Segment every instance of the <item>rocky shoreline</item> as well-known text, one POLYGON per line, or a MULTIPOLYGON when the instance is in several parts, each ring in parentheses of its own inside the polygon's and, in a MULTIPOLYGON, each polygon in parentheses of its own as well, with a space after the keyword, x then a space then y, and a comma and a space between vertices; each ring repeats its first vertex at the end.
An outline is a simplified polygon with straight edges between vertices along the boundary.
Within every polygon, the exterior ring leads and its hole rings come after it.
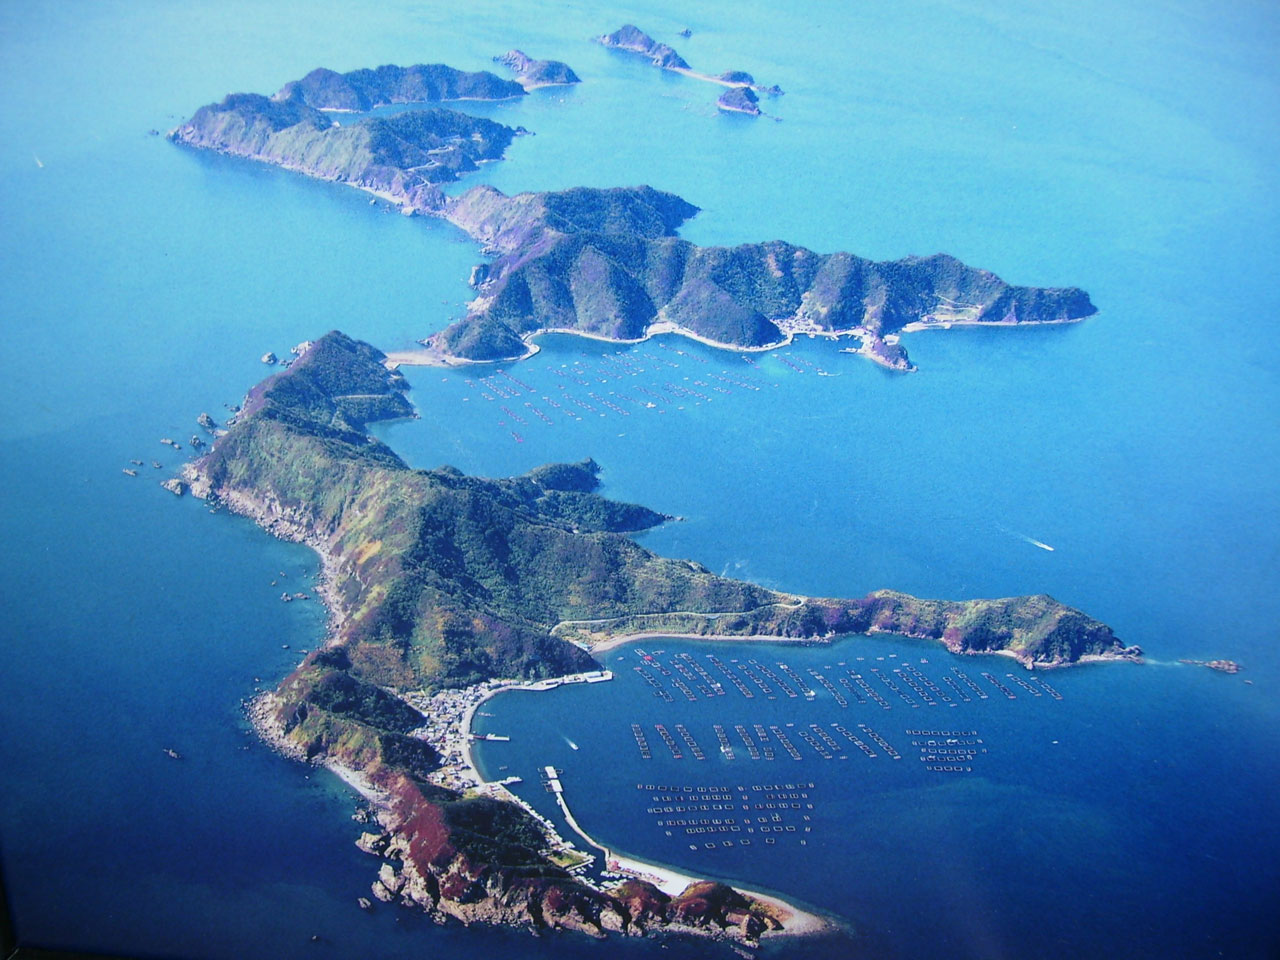
POLYGON ((180 471, 181 481, 195 498, 226 507, 230 512, 250 519, 267 532, 280 539, 305 545, 315 552, 320 563, 320 571, 314 582, 315 593, 327 612, 326 643, 334 642, 345 624, 348 614, 336 593, 337 559, 324 539, 314 533, 301 512, 289 512, 277 503, 261 502, 235 490, 214 491, 210 480, 199 468, 197 463, 188 462, 180 471))

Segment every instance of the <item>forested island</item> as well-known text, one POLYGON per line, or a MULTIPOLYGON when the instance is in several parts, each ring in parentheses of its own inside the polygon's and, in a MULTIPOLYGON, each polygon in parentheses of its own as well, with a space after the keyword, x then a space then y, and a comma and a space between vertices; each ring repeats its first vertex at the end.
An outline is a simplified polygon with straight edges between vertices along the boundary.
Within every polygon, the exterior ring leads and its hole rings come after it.
POLYGON ((488 361, 526 357, 537 334, 556 330, 632 342, 660 332, 678 332, 724 348, 763 349, 784 345, 798 334, 853 338, 853 350, 892 370, 914 369, 899 337, 904 331, 978 324, 1010 325, 1077 321, 1097 311, 1082 289, 1016 286, 944 254, 877 263, 848 253, 821 254, 783 241, 705 248, 679 238, 675 231, 698 210, 680 197, 647 187, 573 190, 507 196, 489 186, 477 187, 451 199, 439 187, 487 161, 500 159, 520 129, 440 107, 337 125, 294 89, 282 98, 239 93, 204 107, 169 135, 176 142, 250 158, 366 189, 412 212, 447 218, 481 242, 495 258, 472 272, 478 294, 464 318, 430 339, 427 361, 488 361))
POLYGON ((1046 596, 970 601, 933 601, 882 590, 858 599, 826 600, 787 594, 715 575, 699 564, 655 556, 627 535, 669 519, 647 508, 601 498, 595 463, 549 465, 510 479, 476 479, 449 467, 415 471, 366 430, 370 422, 414 415, 405 380, 374 347, 333 331, 306 347, 294 364, 250 390, 239 413, 205 455, 185 468, 182 482, 197 496, 224 503, 278 536, 310 544, 322 558, 331 624, 329 639, 256 706, 255 719, 265 736, 293 757, 330 764, 381 799, 379 852, 401 863, 374 888, 443 917, 593 933, 697 929, 754 943, 766 931, 784 929, 797 913, 715 883, 696 883, 674 898, 639 879, 608 887, 576 876, 551 859, 543 827, 517 805, 441 787, 430 779, 440 760, 430 743, 410 734, 427 720, 404 696, 466 686, 494 678, 547 678, 594 668, 590 646, 640 630, 820 641, 839 634, 887 631, 940 641, 955 652, 1005 652, 1030 665, 1061 665, 1085 659, 1134 659, 1141 651, 1121 644, 1107 626, 1046 596))
POLYGON ((799 334, 854 337, 858 351, 886 367, 901 370, 914 369, 897 337, 904 331, 969 324, 1069 323, 1096 312, 1087 294, 1078 288, 1013 287, 988 271, 972 268, 945 253, 878 263, 846 253, 820 254, 783 241, 705 248, 676 237, 676 229, 698 209, 680 197, 648 188, 586 189, 507 197, 492 187, 477 187, 446 205, 440 213, 485 243, 498 257, 472 275, 479 292, 466 317, 430 339, 440 356, 476 360, 510 359, 527 355, 531 337, 550 331, 583 333, 612 340, 635 341, 659 332, 679 332, 718 346, 760 350, 783 345, 799 334))
POLYGON ((444 64, 418 64, 411 66, 384 65, 374 69, 360 69, 341 74, 327 68, 317 68, 299 80, 287 83, 273 96, 276 101, 300 100, 313 108, 334 111, 363 112, 386 105, 465 100, 498 100, 523 96, 527 93, 521 84, 501 78, 487 71, 466 72, 444 64))
POLYGON ((457 179, 460 174, 474 170, 480 161, 499 159, 518 131, 490 120, 443 108, 409 111, 386 117, 370 117, 342 126, 308 103, 297 90, 286 97, 269 98, 256 94, 230 94, 219 103, 206 105, 168 135, 172 141, 277 165, 323 179, 343 182, 422 209, 443 203, 443 195, 435 185, 457 179))

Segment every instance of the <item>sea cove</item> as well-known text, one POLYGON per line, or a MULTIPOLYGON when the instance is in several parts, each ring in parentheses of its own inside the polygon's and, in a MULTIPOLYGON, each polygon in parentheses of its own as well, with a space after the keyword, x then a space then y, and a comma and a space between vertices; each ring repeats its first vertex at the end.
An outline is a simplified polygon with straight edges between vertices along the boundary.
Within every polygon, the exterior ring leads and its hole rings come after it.
MULTIPOLYGON (((1 386, 5 515, 8 634, 0 760, 22 789, 5 791, 0 829, 6 885, 22 942, 189 956, 652 954, 653 944, 438 927, 397 908, 359 911, 378 864, 354 848, 353 795, 326 774, 267 755, 241 726, 240 700, 277 684, 325 634, 315 601, 280 603, 282 583, 314 595, 312 555, 157 486, 185 458, 156 442, 166 435, 186 444, 203 409, 220 421, 265 371, 257 359, 338 327, 385 350, 405 348, 460 317, 478 247, 445 222, 394 216, 355 191, 229 158, 183 152, 155 137, 230 90, 272 91, 312 69, 441 62, 480 71, 512 46, 568 63, 584 83, 463 110, 532 133, 457 187, 489 181, 505 193, 651 182, 704 208, 680 233, 702 247, 782 237, 816 251, 850 250, 879 261, 945 250, 1014 282, 1086 288, 1101 313, 1079 325, 906 334, 915 375, 894 375, 806 336, 756 362, 669 336, 632 348, 544 336, 539 355, 501 369, 555 398, 558 382, 596 410, 549 426, 522 406, 472 395, 465 382, 500 372, 405 369, 420 419, 374 429, 411 466, 508 477, 548 462, 598 461, 605 495, 683 518, 642 535, 644 547, 775 589, 841 597, 889 586, 932 598, 1048 593, 1105 621, 1149 660, 1053 672, 1064 701, 989 703, 998 761, 946 786, 867 782, 864 795, 807 756, 826 815, 876 822, 853 855, 778 865, 766 885, 848 919, 866 954, 1052 955, 1267 956, 1274 948, 1275 828, 1258 814, 1275 806, 1275 475, 1274 290, 1267 284, 1276 235, 1274 22, 1265 10, 1182 5, 1161 11, 1111 6, 1014 14, 984 6, 824 11, 807 21, 764 9, 707 8, 693 24, 661 11, 573 9, 554 27, 534 9, 340 8, 239 7, 224 21, 152 6, 77 11, 16 6, 3 15, 12 109, 3 121, 6 230, 0 298, 11 339, 1 386), (744 67, 788 93, 763 102, 778 123, 715 114, 716 89, 589 42, 631 20, 702 68, 744 67), (596 399, 638 386, 672 398, 624 417, 596 399), (553 374, 622 363, 645 367, 587 387, 553 374), (1182 658, 1240 660, 1236 677, 1175 662, 1182 658), (1044 739, 1073 747, 1069 762, 1052 763, 1044 739), (811 889, 820 864, 840 883, 811 889)), ((635 794, 641 761, 628 724, 684 723, 705 748, 725 720, 622 679, 541 694, 536 714, 520 716, 514 694, 489 702, 494 730, 549 749, 587 831, 634 854, 677 858, 635 794), (608 722, 579 731, 585 704, 608 722)), ((878 639, 746 655, 793 661, 864 643, 939 670, 952 659, 938 647, 878 639)), ((750 885, 753 860, 698 857, 681 867, 750 885)), ((893 744, 915 726, 869 722, 893 744)), ((797 943, 763 948, 798 957, 825 948, 797 943)), ((807 722, 844 722, 819 700, 807 722)))

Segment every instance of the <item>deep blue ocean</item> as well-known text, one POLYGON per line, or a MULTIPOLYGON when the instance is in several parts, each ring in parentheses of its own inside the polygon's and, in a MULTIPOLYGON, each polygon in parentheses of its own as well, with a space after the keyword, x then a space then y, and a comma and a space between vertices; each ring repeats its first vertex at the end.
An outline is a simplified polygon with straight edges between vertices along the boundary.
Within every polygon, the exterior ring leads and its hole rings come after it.
POLYGON ((421 418, 378 431, 410 462, 497 476, 591 455, 602 465, 606 494, 684 518, 643 536, 646 547, 777 588, 831 597, 891 587, 934 598, 1048 593, 1105 621, 1151 660, 1053 672, 1061 701, 1016 686, 1010 660, 953 659, 936 646, 882 637, 809 648, 648 641, 641 648, 824 673, 909 662, 943 689, 954 665, 984 685, 989 698, 912 708, 877 679, 892 709, 831 698, 656 698, 639 677, 633 645, 609 652, 615 682, 497 698, 483 722, 515 739, 481 750, 490 774, 527 773, 523 794, 545 806, 535 767, 562 767, 575 814, 593 835, 629 853, 784 894, 839 919, 845 938, 765 946, 772 957, 1275 957, 1280 950, 1280 706, 1280 431, 1275 264, 1280 253, 1280 15, 1271 3, 844 3, 607 7, 584 3, 11 3, 0 5, 0 330, 0 566, 3 666, 0 670, 0 864, 23 943, 183 958, 705 956, 712 947, 443 928, 400 908, 359 911, 377 864, 355 849, 354 796, 336 779, 269 755, 245 728, 240 701, 281 678, 324 634, 324 612, 314 603, 281 604, 272 580, 306 584, 317 570, 310 552, 159 488, 203 410, 219 419, 266 371, 257 359, 336 327, 388 350, 409 345, 460 315, 477 246, 447 224, 389 214, 355 190, 172 145, 157 135, 230 90, 270 93, 313 68, 441 61, 476 70, 510 47, 567 61, 586 82, 509 102, 461 107, 535 132, 456 188, 487 181, 506 191, 651 183, 703 208, 681 235, 703 244, 779 239, 883 259, 943 250, 1019 284, 1083 286, 1101 312, 1078 326, 910 334, 917 374, 895 376, 818 339, 751 360, 670 337, 627 348, 560 336, 506 372, 529 386, 518 393, 497 369, 408 371, 421 418), (649 784, 742 787, 804 781, 815 808, 774 843, 708 847, 658 825, 649 784), (716 89, 587 42, 627 21, 643 27, 707 73, 739 67, 787 91, 761 104, 774 120, 716 115, 716 89), (910 729, 976 729, 985 749, 965 773, 926 771, 910 729), (797 731, 870 725, 903 756, 823 758, 797 731), (803 759, 750 760, 732 726, 758 723, 786 729, 803 759), (654 731, 684 723, 709 758, 675 760, 654 731), (1244 664, 1235 677, 1176 662, 1217 656, 1244 664), (640 758, 630 724, 646 725, 654 759, 640 758), (735 760, 716 750, 715 723, 730 731, 735 760), (979 676, 986 669, 1012 689, 1012 701, 979 676))

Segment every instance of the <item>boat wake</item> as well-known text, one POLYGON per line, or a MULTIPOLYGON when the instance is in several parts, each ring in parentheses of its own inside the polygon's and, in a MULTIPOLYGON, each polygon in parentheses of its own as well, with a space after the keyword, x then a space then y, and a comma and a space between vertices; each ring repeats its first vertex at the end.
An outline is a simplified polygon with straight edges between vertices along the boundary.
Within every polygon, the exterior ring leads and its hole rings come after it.
POLYGON ((576 743, 566 736, 563 737, 563 738, 570 748, 576 751, 580 749, 576 743))
POLYGON ((997 524, 997 529, 1006 534, 1048 552, 1055 552, 1055 548, 1049 544, 1026 535, 1009 529, 997 524))

